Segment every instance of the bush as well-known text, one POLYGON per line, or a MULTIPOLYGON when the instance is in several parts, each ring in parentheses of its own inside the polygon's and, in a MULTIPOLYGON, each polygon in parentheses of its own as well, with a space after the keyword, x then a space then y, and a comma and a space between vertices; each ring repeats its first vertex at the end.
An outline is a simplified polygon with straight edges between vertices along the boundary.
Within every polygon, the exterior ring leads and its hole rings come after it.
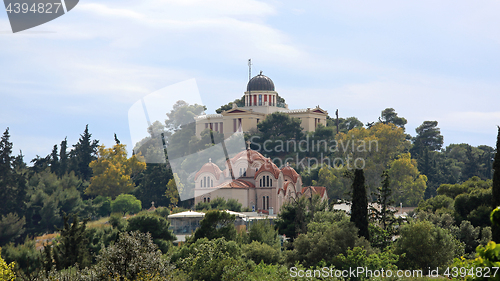
MULTIPOLYGON (((13 263, 7 264, 0 255, 0 280, 11 281, 15 280, 16 278, 14 271, 15 264, 13 263)), ((1 252, 1 248, 0 250, 1 252)))
MULTIPOLYGON (((223 280, 222 277, 229 268, 237 267, 239 272, 243 271, 241 266, 245 264, 241 257, 241 250, 237 243, 233 241, 227 241, 223 238, 209 240, 206 238, 202 238, 191 244, 181 248, 179 252, 173 254, 172 260, 177 266, 189 274, 189 280, 203 280, 207 281, 216 280, 223 280)), ((244 265, 243 269, 247 267, 244 265)))
POLYGON ((166 218, 153 214, 142 214, 131 218, 128 221, 127 231, 139 231, 143 233, 150 233, 154 241, 158 246, 163 253, 167 253, 170 244, 166 241, 172 241, 176 239, 175 235, 169 230, 170 223, 166 218))
POLYGON ((277 264, 280 260, 280 251, 266 244, 257 241, 253 241, 251 244, 245 245, 242 248, 244 253, 247 258, 253 260, 257 265, 261 262, 268 264, 277 264))
POLYGON ((159 216, 164 218, 167 219, 170 214, 170 210, 166 207, 159 207, 153 212, 157 215, 159 215, 159 216))
POLYGON ((259 221, 254 221, 250 228, 248 237, 249 241, 248 242, 256 241, 267 244, 267 245, 275 247, 279 247, 280 241, 278 237, 278 233, 270 223, 268 220, 257 220, 259 221))
POLYGON ((124 231, 127 226, 127 220, 126 220, 119 214, 115 213, 110 216, 109 221, 110 225, 114 228, 112 229, 116 229, 119 231, 124 231))
POLYGON ((2 253, 1 253, 7 263, 15 262, 15 268, 18 273, 24 277, 29 280, 31 276, 36 276, 42 268, 40 251, 36 249, 35 240, 29 240, 26 237, 24 243, 16 246, 12 243, 5 246, 1 249, 2 253))
POLYGON ((428 221, 420 221, 415 223, 411 223, 402 227, 400 234, 400 238, 396 241, 394 253, 400 255, 406 254, 399 261, 399 265, 404 269, 421 269, 425 271, 429 268, 443 267, 449 265, 452 261, 454 257, 463 254, 463 245, 460 250, 461 243, 452 236, 449 231, 434 225, 428 221))
POLYGON ((110 197, 106 197, 99 195, 92 202, 94 206, 95 214, 99 217, 104 217, 108 216, 111 212, 111 205, 112 201, 110 197))
POLYGON ((114 278, 125 277, 131 280, 136 280, 137 276, 142 272, 146 272, 153 274, 165 275, 173 268, 161 256, 161 252, 153 242, 150 234, 137 232, 128 233, 124 232, 119 234, 119 240, 114 244, 102 250, 97 259, 98 260, 97 269, 98 273, 101 277, 108 276, 114 278))
POLYGON ((130 194, 120 194, 116 199, 111 202, 111 206, 112 212, 116 212, 133 214, 137 213, 142 209, 141 202, 140 200, 139 200, 134 196, 130 194))

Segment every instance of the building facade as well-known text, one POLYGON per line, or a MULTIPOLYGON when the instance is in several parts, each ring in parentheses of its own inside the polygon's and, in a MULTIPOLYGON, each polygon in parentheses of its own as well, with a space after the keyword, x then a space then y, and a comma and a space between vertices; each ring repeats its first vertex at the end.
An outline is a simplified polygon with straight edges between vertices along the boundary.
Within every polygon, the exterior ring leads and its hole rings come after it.
POLYGON ((319 124, 326 126, 327 112, 319 107, 293 110, 288 109, 288 105, 279 102, 278 95, 272 80, 261 73, 250 80, 247 85, 247 90, 244 94, 244 105, 239 107, 234 104, 232 109, 224 111, 220 114, 216 114, 202 115, 195 117, 196 125, 196 134, 199 136, 203 130, 210 128, 212 130, 224 134, 225 139, 236 132, 246 132, 256 128, 258 123, 266 118, 266 116, 275 112, 282 112, 288 114, 292 117, 300 119, 302 128, 306 132, 314 131, 319 124))
POLYGON ((270 214, 279 213, 280 209, 283 204, 300 196, 310 196, 317 193, 324 201, 328 199, 325 187, 302 187, 302 180, 300 175, 291 167, 288 164, 280 169, 268 158, 266 158, 258 152, 247 148, 247 150, 242 151, 227 161, 223 170, 209 160, 195 175, 195 205, 201 202, 209 202, 218 197, 229 199, 236 199, 244 208, 247 207, 255 211, 259 211, 270 214))

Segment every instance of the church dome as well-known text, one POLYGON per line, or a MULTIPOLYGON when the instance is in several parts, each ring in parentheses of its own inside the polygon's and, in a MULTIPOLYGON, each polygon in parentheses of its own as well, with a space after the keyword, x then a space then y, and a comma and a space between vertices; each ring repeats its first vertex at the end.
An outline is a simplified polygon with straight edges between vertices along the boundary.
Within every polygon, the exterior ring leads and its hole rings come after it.
POLYGON ((247 87, 247 91, 275 91, 275 87, 273 81, 268 77, 262 74, 261 70, 260 74, 254 77, 248 82, 247 87))

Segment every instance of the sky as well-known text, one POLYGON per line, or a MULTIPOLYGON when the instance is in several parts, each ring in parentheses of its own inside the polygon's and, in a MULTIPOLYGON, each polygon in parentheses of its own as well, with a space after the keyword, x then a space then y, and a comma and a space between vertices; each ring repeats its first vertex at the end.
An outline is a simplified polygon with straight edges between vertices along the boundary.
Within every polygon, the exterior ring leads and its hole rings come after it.
POLYGON ((415 137, 415 128, 427 120, 438 120, 445 144, 458 143, 495 146, 497 127, 500 123, 500 22, 498 1, 383 1, 345 1, 165 0, 103 0, 97 1, 81 0, 73 10, 49 23, 13 34, 5 10, 0 12, 0 132, 9 127, 15 155, 22 149, 26 162, 38 155, 44 157, 67 136, 68 144, 75 144, 87 125, 94 138, 107 146, 114 145, 113 134, 132 149, 127 110, 137 101, 156 90, 194 78, 202 100, 212 114, 220 106, 242 96, 248 81, 248 59, 252 59, 252 77, 261 70, 274 81, 277 92, 286 99, 290 109, 296 109, 319 106, 333 115, 338 108, 340 117, 356 117, 364 123, 376 121, 383 109, 393 107, 400 116, 407 118, 406 132, 415 137))

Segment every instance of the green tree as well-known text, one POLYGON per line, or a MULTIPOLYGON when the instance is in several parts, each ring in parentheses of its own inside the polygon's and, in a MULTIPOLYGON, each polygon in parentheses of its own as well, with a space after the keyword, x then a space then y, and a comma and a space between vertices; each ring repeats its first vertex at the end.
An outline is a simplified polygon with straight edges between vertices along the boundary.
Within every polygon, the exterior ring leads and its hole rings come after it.
POLYGON ((443 136, 442 136, 439 128, 437 127, 438 123, 437 121, 424 121, 420 126, 415 129, 417 134, 412 140, 413 144, 413 148, 411 149, 411 153, 417 157, 421 157, 424 150, 427 149, 430 151, 435 151, 440 150, 443 144, 443 136))
MULTIPOLYGON (((381 237, 379 237, 380 242, 377 246, 384 248, 388 245, 390 240, 395 232, 393 226, 398 220, 394 217, 396 210, 390 209, 394 202, 391 198, 392 192, 390 185, 390 177, 387 171, 382 172, 382 186, 377 189, 376 198, 376 203, 378 204, 378 208, 374 207, 375 206, 370 207, 370 211, 373 216, 372 217, 380 226, 383 231, 381 237)), ((375 238, 371 232, 370 236, 372 239, 372 246, 375 238)))
POLYGON ((321 199, 318 195, 314 195, 310 198, 303 196, 284 204, 281 208, 278 218, 275 222, 276 227, 279 233, 289 238, 293 241, 299 234, 306 233, 308 224, 314 217, 315 213, 326 210, 327 206, 327 202, 321 200, 321 199))
POLYGON ((424 198, 424 194, 426 187, 427 178, 425 175, 421 175, 417 168, 417 164, 415 159, 411 159, 410 153, 404 153, 392 161, 388 172, 391 178, 391 188, 393 191, 393 198, 396 203, 402 203, 406 206, 417 206, 420 201, 424 198))
POLYGON ((54 145, 53 149, 50 156, 50 169, 52 173, 56 173, 60 170, 59 163, 58 149, 57 145, 54 145))
POLYGON ((382 124, 387 124, 391 123, 399 127, 404 129, 405 124, 406 126, 407 121, 404 117, 399 117, 393 108, 385 108, 381 113, 381 117, 379 117, 379 122, 384 123, 382 124))
POLYGON ((262 133, 262 140, 274 140, 278 139, 285 140, 295 139, 297 140, 301 138, 302 134, 301 120, 297 118, 292 118, 287 114, 280 112, 276 112, 269 115, 262 121, 257 125, 258 130, 262 133))
POLYGON ((169 230, 170 222, 165 218, 155 214, 148 214, 141 214, 128 219, 127 231, 139 231, 145 233, 150 233, 154 243, 158 245, 159 249, 166 255, 170 245, 170 241, 176 240, 176 236, 169 230))
POLYGON ((254 241, 266 244, 273 247, 280 247, 280 241, 278 235, 278 233, 268 220, 257 220, 252 223, 250 227, 248 238, 250 243, 254 241))
POLYGON ((356 169, 354 173, 354 180, 352 186, 352 195, 351 216, 350 221, 354 223, 359 230, 359 235, 365 237, 368 241, 370 238, 368 227, 368 205, 367 190, 366 192, 364 173, 362 169, 356 169))
POLYGON ((81 197, 80 192, 77 188, 81 187, 84 182, 72 173, 66 174, 59 179, 56 174, 52 173, 48 169, 32 175, 28 183, 29 191, 28 198, 30 198, 27 203, 26 220, 28 233, 36 233, 53 232, 58 227, 62 227, 63 223, 62 218, 64 214, 77 213, 84 213, 84 204, 81 197))
MULTIPOLYGON (((241 257, 241 250, 237 243, 233 241, 227 241, 223 238, 221 238, 210 240, 206 238, 202 238, 191 244, 189 244, 181 248, 179 252, 173 254, 172 261, 177 267, 187 272, 189 276, 189 280, 202 280, 209 281, 224 280, 223 276, 230 268, 245 264, 241 257)), ((239 275, 245 267, 244 265, 243 268, 239 268, 239 275)))
POLYGON ((91 259, 88 247, 88 242, 86 238, 85 231, 88 220, 85 220, 80 224, 79 220, 77 215, 73 215, 73 220, 70 226, 69 216, 64 216, 64 226, 62 229, 58 229, 60 233, 60 238, 52 250, 53 256, 57 270, 61 270, 75 265, 76 263, 81 269, 90 265, 91 259))
POLYGON ((59 170, 56 174, 60 177, 65 174, 69 167, 68 166, 68 162, 67 143, 67 138, 66 138, 61 142, 60 146, 59 159, 59 170))
POLYGON ((86 181, 90 180, 92 174, 92 170, 89 164, 97 158, 98 140, 91 140, 92 134, 90 134, 88 129, 88 125, 86 125, 85 131, 80 137, 78 144, 73 145, 74 149, 70 153, 71 164, 71 168, 77 176, 86 181))
POLYGON ((123 193, 130 193, 135 187, 133 177, 140 173, 146 168, 146 164, 136 157, 127 158, 127 152, 124 144, 117 144, 107 150, 104 146, 99 146, 99 157, 89 164, 94 174, 88 187, 85 191, 86 194, 108 196, 114 198, 123 193))
MULTIPOLYGON (((166 164, 147 163, 146 169, 138 175, 135 181, 137 186, 133 193, 141 202, 143 206, 147 206, 154 202, 155 206, 170 206, 176 200, 175 194, 173 194, 173 198, 165 196, 169 182, 173 177, 171 169, 167 169, 166 164)), ((178 190, 174 187, 176 192, 178 190)))
POLYGON ((308 233, 300 234, 293 242, 293 249, 286 252, 286 259, 288 264, 292 265, 299 262, 307 267, 316 265, 322 261, 330 262, 332 258, 342 253, 346 253, 348 249, 357 246, 364 246, 369 247, 368 242, 363 238, 358 238, 358 231, 353 222, 350 222, 346 215, 342 213, 324 212, 317 212, 313 221, 308 224, 308 233))
POLYGON ((402 227, 400 233, 400 237, 395 244, 395 254, 400 255, 399 265, 404 269, 423 269, 425 274, 429 268, 433 268, 446 266, 452 261, 454 257, 459 256, 461 253, 459 244, 454 238, 449 231, 433 225, 430 221, 420 221, 418 222, 413 222, 402 227))
POLYGON ((133 214, 137 213, 142 209, 141 202, 140 200, 139 200, 134 196, 130 194, 120 194, 116 199, 111 202, 111 208, 112 212, 126 213, 133 214))
POLYGON ((186 101, 179 100, 174 104, 173 108, 170 112, 166 114, 168 118, 166 119, 165 123, 167 131, 176 131, 180 129, 184 125, 194 122, 194 117, 202 114, 206 110, 206 106, 195 104, 190 106, 186 101))
POLYGON ((267 244, 256 241, 254 241, 247 245, 243 245, 242 248, 244 255, 249 259, 253 260, 257 264, 263 262, 267 264, 277 264, 280 260, 280 250, 267 244))
MULTIPOLYGON (((499 154, 500 148, 500 127, 499 125, 498 130, 496 146, 496 152, 493 164, 494 173, 493 174, 492 201, 491 206, 496 209, 500 204, 500 152, 499 154)), ((494 224, 492 227, 492 240, 500 243, 500 225, 494 224)))
POLYGON ((7 263, 15 263, 15 270, 18 276, 18 279, 27 280, 35 280, 36 277, 40 275, 42 268, 40 251, 36 249, 36 241, 26 238, 23 244, 14 245, 14 243, 10 243, 1 248, 2 253, 1 253, 7 263))
POLYGON ((231 109, 233 108, 233 104, 235 104, 239 107, 241 107, 245 106, 245 96, 243 96, 239 99, 237 99, 232 102, 230 102, 227 104, 222 106, 217 109, 216 108, 216 113, 220 114, 222 111, 226 111, 231 109))
POLYGON ((118 241, 102 250, 97 259, 98 260, 97 269, 100 278, 106 278, 110 277, 114 280, 126 280, 135 280, 141 272, 147 272, 153 275, 157 274, 166 276, 172 268, 165 259, 161 257, 162 253, 153 242, 150 234, 136 231, 131 233, 124 232, 120 233, 118 241))
POLYGON ((229 241, 230 240, 234 240, 236 237, 236 230, 234 226, 235 216, 228 213, 229 212, 215 210, 211 210, 206 213, 204 218, 200 222, 200 226, 194 233, 192 241, 196 241, 202 238, 207 238, 211 240, 219 238, 224 238, 229 241))
POLYGON ((25 231, 24 226, 26 222, 25 217, 20 218, 16 213, 10 213, 5 216, 1 215, 0 226, 0 247, 20 237, 25 231))
POLYGON ((2 198, 2 204, 0 204, 0 215, 6 215, 10 213, 17 213, 21 216, 25 209, 25 204, 27 191, 25 175, 16 171, 14 168, 14 163, 16 159, 12 154, 12 150, 13 144, 10 140, 9 128, 7 128, 0 139, 0 198, 2 198))

